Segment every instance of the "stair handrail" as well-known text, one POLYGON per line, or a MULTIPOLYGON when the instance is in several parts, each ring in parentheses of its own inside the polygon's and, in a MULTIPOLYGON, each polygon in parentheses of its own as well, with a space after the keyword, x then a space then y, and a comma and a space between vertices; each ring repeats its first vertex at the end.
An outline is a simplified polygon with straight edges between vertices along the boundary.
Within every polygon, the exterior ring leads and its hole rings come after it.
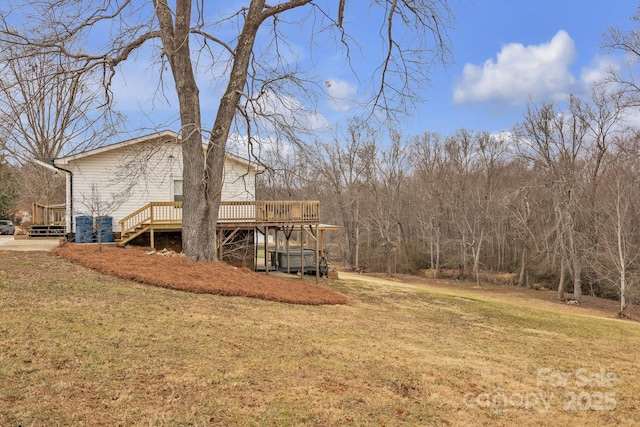
POLYGON ((135 230, 138 226, 146 221, 150 221, 151 209, 153 202, 150 202, 145 205, 132 213, 121 219, 119 223, 122 235, 125 235, 135 230), (148 212, 145 217, 139 218, 145 211, 149 211, 148 212))

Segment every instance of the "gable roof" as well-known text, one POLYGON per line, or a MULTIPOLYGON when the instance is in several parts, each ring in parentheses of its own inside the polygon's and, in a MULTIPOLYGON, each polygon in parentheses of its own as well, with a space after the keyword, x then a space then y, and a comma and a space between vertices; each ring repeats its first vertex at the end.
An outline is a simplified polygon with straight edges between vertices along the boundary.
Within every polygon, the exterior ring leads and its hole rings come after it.
MULTIPOLYGON (((149 142, 156 140, 175 140, 180 142, 180 135, 174 131, 168 130, 158 132, 127 140, 107 145, 72 155, 53 159, 36 159, 36 161, 44 166, 51 167, 66 165, 70 162, 78 160, 87 157, 106 152, 120 149, 142 143, 149 142)), ((258 163, 227 152, 226 157, 234 161, 259 172, 263 171, 265 167, 258 163)), ((203 149, 206 149, 206 144, 203 144, 203 149)))

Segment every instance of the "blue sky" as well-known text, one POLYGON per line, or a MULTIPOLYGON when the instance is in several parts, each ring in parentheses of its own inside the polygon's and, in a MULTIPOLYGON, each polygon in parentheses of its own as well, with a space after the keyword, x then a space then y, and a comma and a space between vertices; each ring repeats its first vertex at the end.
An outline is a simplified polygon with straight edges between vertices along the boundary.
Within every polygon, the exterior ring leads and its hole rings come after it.
MULTIPOLYGON (((450 32, 453 65, 434 67, 431 84, 418 94, 424 100, 413 114, 397 125, 407 136, 433 130, 447 136, 462 128, 495 132, 508 130, 521 119, 528 99, 540 102, 552 100, 561 102, 571 93, 586 95, 593 80, 604 75, 605 68, 621 63, 622 55, 601 50, 603 35, 611 25, 629 28, 632 24, 630 18, 637 10, 638 2, 628 0, 450 0, 456 23, 450 32)), ((357 77, 352 74, 339 49, 316 46, 312 59, 307 51, 309 42, 303 31, 293 39, 288 52, 305 67, 313 68, 314 78, 327 83, 326 95, 334 98, 319 99, 317 113, 309 114, 309 122, 319 127, 340 123, 359 113, 356 102, 364 96, 366 71, 360 71, 357 77)), ((157 89, 158 71, 146 63, 146 54, 140 54, 137 60, 127 62, 114 82, 117 104, 129 117, 129 129, 159 126, 177 130, 177 106, 172 82, 165 82, 164 95, 153 98, 150 94, 157 89)), ((368 43, 366 34, 376 34, 379 25, 368 19, 359 8, 366 3, 356 0, 347 0, 347 27, 366 38, 361 40, 363 52, 356 65, 364 70, 371 67, 375 53, 367 53, 368 43)), ((223 85, 210 75, 203 74, 200 79, 204 126, 212 122, 223 85)), ((236 1, 223 5, 230 8, 246 2, 236 1)), ((291 99, 292 103, 304 104, 303 100, 291 99)))
POLYGON ((603 73, 607 66, 619 64, 622 56, 601 50, 603 35, 611 25, 628 28, 632 25, 630 18, 637 10, 638 2, 629 0, 602 1, 594 0, 474 0, 465 5, 454 8, 459 27, 452 34, 454 65, 440 72, 427 94, 429 101, 422 106, 420 113, 410 124, 413 130, 433 130, 447 135, 459 128, 496 132, 508 129, 521 118, 529 95, 536 102, 565 99, 568 93, 586 95, 591 82, 603 73))

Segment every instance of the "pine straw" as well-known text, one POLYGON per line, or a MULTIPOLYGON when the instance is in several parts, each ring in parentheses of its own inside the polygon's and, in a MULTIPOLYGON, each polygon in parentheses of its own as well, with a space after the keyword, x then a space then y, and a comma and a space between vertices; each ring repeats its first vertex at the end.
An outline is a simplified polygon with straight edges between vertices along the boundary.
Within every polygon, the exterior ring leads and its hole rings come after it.
POLYGON ((149 255, 150 248, 131 247, 123 248, 103 245, 100 251, 96 245, 84 245, 68 244, 51 251, 56 255, 103 273, 149 285, 195 293, 202 293, 229 296, 239 296, 295 304, 313 305, 344 304, 348 301, 344 296, 329 289, 298 279, 285 279, 254 272, 245 268, 238 268, 222 262, 195 262, 181 256, 169 257, 149 255))

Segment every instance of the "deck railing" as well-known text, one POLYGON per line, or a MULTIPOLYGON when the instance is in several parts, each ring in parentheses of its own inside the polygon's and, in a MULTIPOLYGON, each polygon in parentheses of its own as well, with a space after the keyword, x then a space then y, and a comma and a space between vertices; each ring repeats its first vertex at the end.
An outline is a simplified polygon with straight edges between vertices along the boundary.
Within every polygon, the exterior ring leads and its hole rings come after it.
POLYGON ((32 216, 31 220, 33 224, 40 225, 64 225, 66 221, 66 204, 50 205, 44 205, 36 203, 33 203, 32 210, 32 216))
MULTIPOLYGON (((319 201, 224 201, 220 203, 218 224, 249 223, 315 223, 319 222, 319 201)), ((178 228, 182 223, 182 202, 151 202, 119 221, 122 234, 130 233, 142 227, 156 224, 165 226, 175 224, 178 228)))

